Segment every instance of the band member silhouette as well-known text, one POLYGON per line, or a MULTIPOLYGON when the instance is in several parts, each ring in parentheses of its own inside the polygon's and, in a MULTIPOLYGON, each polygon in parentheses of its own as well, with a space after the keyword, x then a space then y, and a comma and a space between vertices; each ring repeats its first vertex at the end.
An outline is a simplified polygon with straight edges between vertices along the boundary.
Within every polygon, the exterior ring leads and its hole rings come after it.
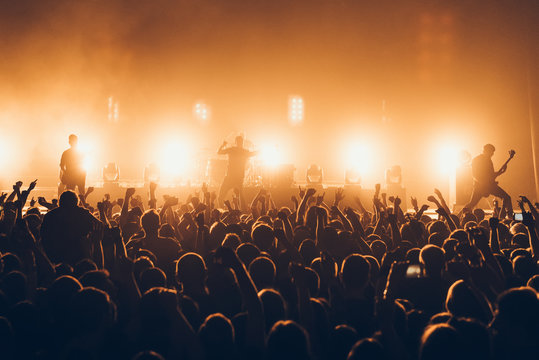
POLYGON ((470 201, 464 207, 472 210, 482 198, 491 195, 495 196, 503 200, 503 206, 508 216, 512 216, 513 212, 511 198, 498 184, 496 180, 497 177, 506 172, 508 163, 513 157, 515 153, 512 149, 509 153, 510 157, 502 166, 498 172, 494 171, 492 157, 495 151, 495 147, 491 144, 484 145, 482 153, 474 158, 472 161, 472 173, 474 180, 474 185, 470 201))
POLYGON ((60 164, 60 180, 67 190, 75 190, 76 187, 78 191, 82 196, 85 192, 85 187, 86 171, 84 168, 84 157, 78 148, 78 137, 72 133, 69 137, 69 142, 70 148, 66 150, 62 153, 60 164))
POLYGON ((224 141, 218 151, 218 155, 228 155, 228 163, 226 175, 220 188, 218 199, 220 204, 222 204, 228 192, 233 189, 237 190, 240 198, 240 202, 242 209, 246 209, 243 191, 243 186, 246 162, 250 157, 254 156, 258 153, 247 150, 243 147, 244 139, 241 135, 235 138, 235 146, 231 146, 227 147, 228 143, 224 141))

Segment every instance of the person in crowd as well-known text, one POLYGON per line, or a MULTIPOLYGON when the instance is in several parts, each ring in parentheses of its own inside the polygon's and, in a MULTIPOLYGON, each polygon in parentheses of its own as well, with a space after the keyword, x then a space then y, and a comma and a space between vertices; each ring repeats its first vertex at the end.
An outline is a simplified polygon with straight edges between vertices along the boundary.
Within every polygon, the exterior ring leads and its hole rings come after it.
MULTIPOLYGON (((0 195, 0 359, 302 359, 306 360, 353 359, 493 359, 539 359, 539 279, 539 209, 525 197, 520 198, 524 220, 517 222, 497 209, 493 212, 451 212, 438 190, 429 199, 439 215, 434 218, 424 215, 427 205, 414 204, 414 210, 400 209, 400 198, 388 198, 376 188, 371 207, 359 203, 357 208, 341 206, 346 190, 339 189, 330 205, 314 189, 300 190, 296 203, 286 204, 280 209, 271 204, 269 190, 258 192, 248 209, 220 208, 206 185, 183 203, 168 195, 160 202, 155 196, 156 184, 150 184, 149 211, 134 195, 134 189, 127 189, 120 214, 112 212, 109 198, 78 197, 71 189, 61 194, 58 205, 43 212, 26 202, 36 183, 24 190, 19 181, 11 194, 0 195)), ((250 154, 239 143, 223 153, 241 152, 242 163, 250 154)), ((242 165, 231 166, 238 182, 242 165)))

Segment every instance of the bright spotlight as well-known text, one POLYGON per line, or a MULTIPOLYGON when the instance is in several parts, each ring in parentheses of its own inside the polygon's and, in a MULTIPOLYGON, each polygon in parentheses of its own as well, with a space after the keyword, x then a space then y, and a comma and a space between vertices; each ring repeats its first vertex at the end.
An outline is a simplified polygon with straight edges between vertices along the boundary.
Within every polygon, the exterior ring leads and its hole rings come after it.
POLYGON ((449 175, 454 174, 456 170, 459 165, 459 149, 455 146, 448 145, 442 147, 438 149, 437 159, 439 171, 443 174, 449 175))
POLYGON ((79 138, 79 142, 77 146, 79 151, 82 155, 83 161, 83 166, 84 170, 88 173, 94 168, 95 162, 95 155, 97 148, 94 144, 86 140, 80 140, 79 138))
POLYGON ((211 114, 210 107, 206 104, 203 102, 196 102, 193 108, 193 114, 195 118, 196 119, 201 122, 204 123, 208 122, 210 118, 211 114))
POLYGON ((163 177, 175 178, 180 177, 185 177, 190 169, 190 161, 189 156, 190 153, 188 144, 180 141, 170 141, 172 142, 165 143, 162 148, 160 153, 158 165, 161 170, 163 177))
POLYGON ((262 162, 264 166, 272 167, 273 168, 283 163, 283 155, 280 149, 275 145, 268 145, 270 144, 261 146, 259 153, 259 158, 262 162))
POLYGON ((289 96, 288 109, 288 116, 289 120, 292 125, 297 125, 302 123, 304 119, 304 102, 301 96, 294 95, 289 96))
POLYGON ((360 143, 354 143, 349 145, 344 157, 346 160, 346 168, 352 173, 354 173, 357 175, 353 177, 359 177, 364 174, 369 173, 372 166, 372 155, 370 148, 366 144, 360 143))

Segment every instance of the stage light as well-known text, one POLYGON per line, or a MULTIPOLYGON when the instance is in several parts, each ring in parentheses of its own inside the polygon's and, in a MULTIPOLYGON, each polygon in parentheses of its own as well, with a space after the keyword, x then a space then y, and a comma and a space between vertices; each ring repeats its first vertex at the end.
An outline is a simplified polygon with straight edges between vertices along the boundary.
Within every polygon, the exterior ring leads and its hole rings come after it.
POLYGON ((400 166, 399 165, 395 165, 390 168, 386 169, 385 177, 386 185, 401 185, 402 183, 402 170, 400 166))
POLYGON ((184 179, 190 174, 192 161, 190 157, 191 155, 189 146, 187 142, 178 140, 173 140, 168 142, 167 142, 161 147, 161 151, 159 155, 159 160, 157 164, 161 170, 163 177, 174 181, 181 177, 184 179))
POLYGON ((204 123, 208 122, 210 118, 211 114, 210 107, 206 104, 203 102, 196 102, 193 108, 193 114, 195 118, 196 119, 201 122, 204 123))
POLYGON ((294 95, 290 95, 288 103, 288 114, 289 122, 293 125, 298 125, 302 123, 304 119, 304 102, 301 96, 294 95))
POLYGON ((346 150, 344 158, 346 162, 346 169, 348 169, 352 172, 356 172, 360 175, 365 175, 363 174, 369 173, 372 167, 372 153, 369 146, 365 143, 351 143, 346 150))
POLYGON ((82 156, 83 160, 83 168, 87 173, 87 174, 91 172, 94 168, 95 162, 95 156, 97 149, 94 143, 86 139, 81 140, 79 137, 79 141, 77 147, 82 156))
POLYGON ((360 172, 356 169, 352 168, 349 168, 345 170, 345 184, 348 185, 360 185, 361 183, 361 176, 360 172))
POLYGON ((103 181, 107 183, 116 182, 119 180, 120 173, 119 168, 116 163, 112 162, 109 162, 103 169, 103 181))
POLYGON ((306 179, 308 184, 311 185, 318 184, 322 184, 323 180, 323 170, 319 165, 315 164, 311 164, 307 170, 306 173, 306 179))
POLYGON ((283 163, 283 155, 280 149, 276 145, 272 144, 267 144, 261 146, 258 157, 262 161, 262 165, 273 168, 283 163))
POLYGON ((452 145, 447 145, 439 148, 436 161, 438 162, 438 168, 441 173, 445 175, 449 175, 454 174, 456 170, 459 165, 459 151, 457 147, 452 145))

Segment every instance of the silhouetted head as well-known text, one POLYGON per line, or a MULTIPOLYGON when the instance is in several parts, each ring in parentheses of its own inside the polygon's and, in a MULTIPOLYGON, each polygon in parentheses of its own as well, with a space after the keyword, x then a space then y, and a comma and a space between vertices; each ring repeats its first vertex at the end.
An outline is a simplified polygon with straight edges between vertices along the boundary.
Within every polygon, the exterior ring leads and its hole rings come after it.
POLYGON ((260 251, 254 244, 250 243, 243 243, 237 247, 236 252, 241 261, 243 262, 246 267, 248 267, 251 262, 260 255, 260 251))
POLYGON ((216 313, 208 316, 200 327, 198 334, 203 347, 205 351, 206 359, 226 359, 233 358, 235 351, 235 333, 234 328, 230 320, 222 314, 216 313))
POLYGON ((347 360, 382 360, 386 358, 382 345, 376 340, 372 338, 365 338, 355 343, 348 355, 347 360))
POLYGON ((155 287, 166 287, 167 279, 165 273, 159 268, 153 267, 143 271, 140 276, 139 286, 141 293, 145 293, 148 290, 155 287))
POLYGON ((449 325, 454 327, 458 332, 462 349, 462 355, 465 356, 459 359, 461 360, 491 359, 491 344, 490 335, 486 325, 476 320, 467 318, 451 318, 448 323, 449 325))
POLYGON ((82 289, 82 286, 78 280, 72 276, 64 275, 56 279, 47 290, 47 299, 49 304, 49 308, 55 320, 60 321, 66 320, 67 314, 67 309, 71 299, 76 293, 82 289))
POLYGON ((489 323, 491 319, 492 314, 489 308, 484 308, 480 298, 481 294, 477 293, 462 280, 457 280, 448 290, 446 301, 446 310, 456 317, 465 317, 477 319, 485 323, 489 323))
POLYGON ((203 285, 206 275, 206 266, 203 258, 199 255, 193 252, 189 252, 181 256, 176 265, 176 274, 177 280, 181 283, 185 285, 203 285))
POLYGON ((288 320, 286 321, 278 321, 272 328, 268 336, 267 343, 268 360, 307 360, 311 359, 310 352, 309 338, 306 330, 294 321, 288 320))
POLYGON ((244 141, 244 140, 243 136, 236 136, 235 141, 236 146, 241 147, 243 147, 244 141))
POLYGON ((536 290, 539 294, 539 275, 535 275, 529 279, 527 283, 527 286, 532 288, 536 290))
POLYGON ((486 156, 492 157, 495 151, 495 147, 491 144, 485 144, 483 148, 483 154, 488 155, 486 156))
POLYGON ((59 201, 59 205, 60 207, 65 209, 70 208, 75 208, 77 205, 79 200, 77 195, 74 191, 70 190, 65 190, 61 195, 59 201))
POLYGON ((90 271, 98 270, 97 266, 93 260, 85 258, 80 261, 76 264, 75 265, 73 269, 73 275, 75 278, 79 278, 86 273, 90 271))
POLYGON ((78 139, 77 135, 73 134, 72 134, 70 135, 69 136, 69 144, 72 148, 76 148, 78 143, 78 139))
POLYGON ((117 293, 118 290, 114 282, 111 282, 109 272, 106 270, 93 270, 87 272, 81 276, 79 280, 84 287, 93 287, 101 290, 105 292, 115 300, 117 293))
POLYGON ((250 264, 248 268, 251 276, 257 288, 257 289, 261 290, 265 288, 271 288, 274 284, 276 273, 276 267, 273 261, 267 257, 261 256, 253 260, 250 264))
POLYGON ((267 251, 273 248, 275 240, 272 229, 269 225, 261 224, 254 227, 251 233, 251 237, 255 245, 262 251, 267 251))
POLYGON ((263 306, 265 319, 266 329, 268 332, 277 321, 281 320, 285 320, 287 315, 286 304, 284 299, 281 294, 277 291, 272 289, 262 289, 258 294, 263 306))
POLYGON ((432 277, 440 277, 443 268, 445 263, 445 253, 443 249, 435 245, 430 244, 425 246, 421 249, 419 257, 420 262, 423 266, 425 270, 426 275, 432 277))
POLYGON ((352 347, 357 341, 359 336, 357 332, 353 327, 346 325, 338 325, 330 331, 326 353, 326 359, 346 360, 349 353, 352 347))
POLYGON ((233 233, 227 233, 225 237, 221 245, 221 246, 226 247, 228 247, 234 250, 236 250, 239 245, 241 244, 241 240, 239 236, 237 234, 233 233))
POLYGON ((370 267, 370 263, 362 256, 358 254, 351 254, 345 258, 342 264, 340 275, 344 288, 348 290, 360 290, 364 288, 367 284, 369 280, 370 267))
POLYGON ((115 305, 104 291, 95 288, 89 287, 80 290, 72 297, 70 307, 70 320, 71 325, 70 329, 74 334, 86 335, 99 333, 103 333, 113 325, 116 319, 116 309, 115 305))
POLYGON ((159 229, 160 219, 159 215, 156 210, 152 209, 146 211, 141 218, 141 225, 146 235, 155 234, 157 234, 159 229))
POLYGON ((435 324, 427 327, 425 330, 421 339, 420 352, 419 360, 443 360, 441 359, 454 360, 460 358, 459 343, 459 339, 457 331, 449 325, 445 324, 435 324))
POLYGON ((139 302, 139 312, 141 324, 143 328, 155 334, 168 331, 172 325, 173 321, 170 315, 178 312, 178 300, 176 291, 161 287, 156 287, 147 291, 141 298, 139 302))

